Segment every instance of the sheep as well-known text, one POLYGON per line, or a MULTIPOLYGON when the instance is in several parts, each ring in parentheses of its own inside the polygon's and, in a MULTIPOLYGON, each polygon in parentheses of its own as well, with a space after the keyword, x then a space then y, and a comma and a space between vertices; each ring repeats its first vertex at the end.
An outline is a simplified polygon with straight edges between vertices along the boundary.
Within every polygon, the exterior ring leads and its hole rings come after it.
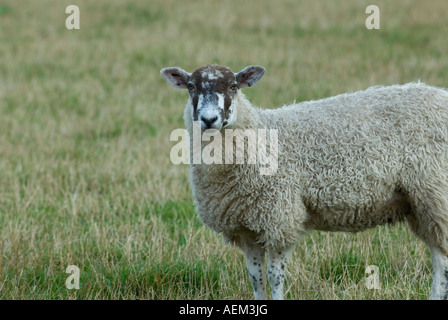
MULTIPOLYGON (((260 66, 250 66, 234 74, 229 68, 217 65, 208 65, 189 73, 177 67, 161 69, 161 74, 171 86, 188 90, 189 96, 184 113, 184 121, 191 138, 195 125, 199 126, 203 133, 215 130, 224 136, 229 129, 234 135, 243 134, 242 129, 261 129, 276 130, 278 135, 278 168, 274 175, 263 175, 256 172, 261 164, 190 164, 190 180, 199 219, 208 227, 223 235, 224 240, 240 248, 244 255, 255 299, 267 299, 266 283, 268 279, 273 299, 283 299, 283 284, 287 261, 298 241, 311 230, 358 232, 374 226, 406 222, 414 233, 429 247, 433 264, 433 281, 429 299, 448 299, 448 91, 418 82, 399 85, 373 87, 352 93, 346 93, 323 99, 296 103, 271 110, 254 107, 240 90, 252 86, 264 75, 265 69, 260 66), (265 255, 267 255, 267 275, 265 268, 265 255)), ((231 148, 242 148, 234 143, 231 148)))

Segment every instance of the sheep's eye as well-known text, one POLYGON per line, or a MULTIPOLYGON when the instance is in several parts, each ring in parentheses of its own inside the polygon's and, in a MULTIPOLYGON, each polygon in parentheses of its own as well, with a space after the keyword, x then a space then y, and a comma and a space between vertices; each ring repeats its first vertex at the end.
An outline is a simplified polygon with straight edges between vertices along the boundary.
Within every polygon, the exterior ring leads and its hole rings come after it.
POLYGON ((192 91, 193 90, 195 89, 194 85, 192 84, 188 84, 188 90, 192 91))
POLYGON ((232 91, 236 91, 237 89, 237 85, 236 84, 232 84, 230 87, 230 88, 232 91))

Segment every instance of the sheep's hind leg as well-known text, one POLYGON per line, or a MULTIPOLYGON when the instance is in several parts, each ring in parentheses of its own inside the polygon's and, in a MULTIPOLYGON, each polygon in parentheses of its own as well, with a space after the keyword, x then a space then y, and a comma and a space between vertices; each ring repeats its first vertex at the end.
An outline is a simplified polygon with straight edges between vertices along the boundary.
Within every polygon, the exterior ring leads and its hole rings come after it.
POLYGON ((245 255, 247 268, 254 292, 254 296, 256 300, 267 300, 266 283, 266 276, 264 263, 265 259, 265 251, 262 246, 251 239, 247 239, 241 249, 245 255))
POLYGON ((430 250, 432 259, 433 269, 433 280, 430 297, 431 300, 448 300, 448 257, 442 251, 435 247, 431 247, 430 250))
POLYGON ((272 293, 272 298, 275 300, 283 300, 283 291, 284 277, 286 269, 287 262, 292 252, 292 247, 287 249, 277 250, 269 250, 268 255, 268 278, 272 293))

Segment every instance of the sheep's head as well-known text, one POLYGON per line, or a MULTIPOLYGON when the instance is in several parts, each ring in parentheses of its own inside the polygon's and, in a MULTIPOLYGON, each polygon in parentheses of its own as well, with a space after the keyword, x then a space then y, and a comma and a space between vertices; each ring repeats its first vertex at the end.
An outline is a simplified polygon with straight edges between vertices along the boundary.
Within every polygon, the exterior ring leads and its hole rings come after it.
POLYGON ((192 73, 189 73, 180 68, 175 67, 165 68, 161 70, 161 74, 169 84, 176 88, 187 89, 190 96, 189 101, 192 107, 192 117, 193 121, 200 121, 202 131, 209 129, 215 129, 220 130, 234 123, 236 119, 237 112, 234 101, 240 89, 253 86, 263 75, 266 70, 260 66, 249 66, 237 73, 233 73, 229 68, 217 65, 208 65, 198 69, 192 73))

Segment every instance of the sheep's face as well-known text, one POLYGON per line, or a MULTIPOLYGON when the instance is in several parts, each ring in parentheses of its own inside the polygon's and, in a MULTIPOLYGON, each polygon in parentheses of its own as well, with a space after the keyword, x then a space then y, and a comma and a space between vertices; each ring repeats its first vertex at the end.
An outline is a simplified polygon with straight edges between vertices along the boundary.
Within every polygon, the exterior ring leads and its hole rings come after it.
POLYGON ((238 73, 233 73, 229 68, 217 65, 208 65, 198 69, 191 74, 179 68, 166 68, 161 70, 162 75, 171 86, 188 90, 190 96, 189 101, 192 107, 192 120, 200 122, 202 131, 209 129, 215 129, 219 130, 233 124, 236 120, 237 114, 235 99, 238 93, 240 88, 250 87, 254 84, 261 78, 265 71, 264 67, 258 66, 251 66, 247 67, 238 73))

